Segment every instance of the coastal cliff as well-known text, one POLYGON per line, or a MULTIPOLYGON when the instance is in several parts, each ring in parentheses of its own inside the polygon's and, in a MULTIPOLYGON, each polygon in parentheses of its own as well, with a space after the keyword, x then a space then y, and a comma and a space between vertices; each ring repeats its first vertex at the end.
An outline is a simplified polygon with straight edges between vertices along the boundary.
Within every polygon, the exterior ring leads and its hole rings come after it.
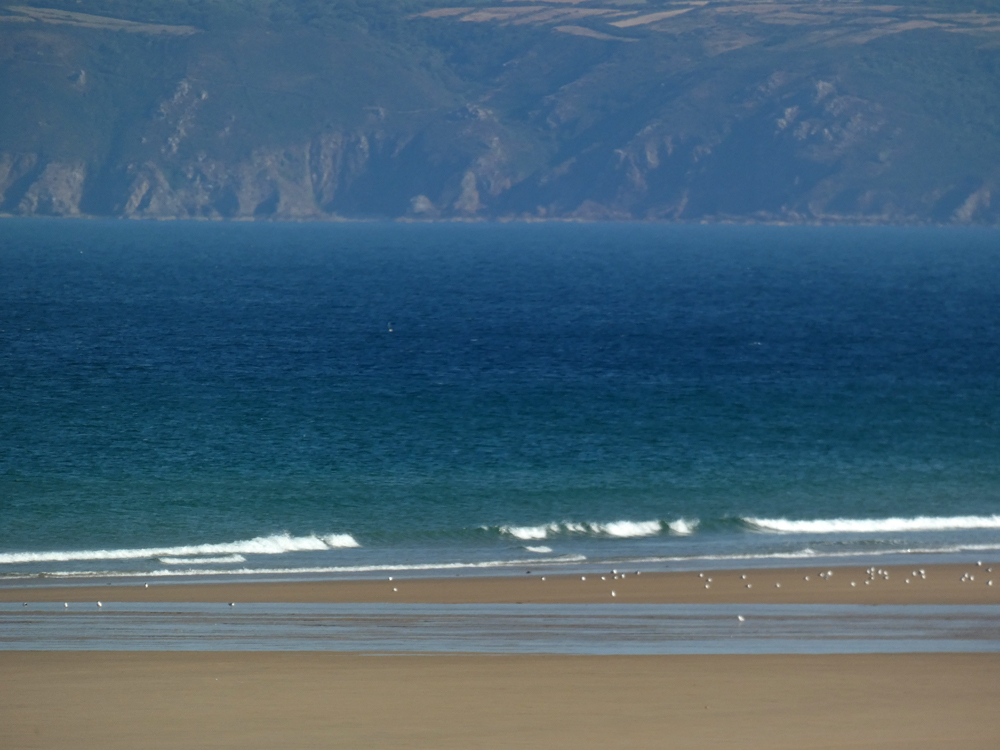
POLYGON ((435 2, 389 3, 375 11, 334 3, 316 17, 305 3, 270 2, 254 13, 221 4, 215 17, 184 3, 174 6, 88 0, 68 7, 12 6, 0 11, 1 95, 8 104, 0 115, 0 215, 321 220, 345 218, 658 220, 814 223, 1000 224, 1000 202, 992 200, 1000 173, 1000 17, 970 2, 933 5, 680 3, 513 3, 451 7, 435 2))

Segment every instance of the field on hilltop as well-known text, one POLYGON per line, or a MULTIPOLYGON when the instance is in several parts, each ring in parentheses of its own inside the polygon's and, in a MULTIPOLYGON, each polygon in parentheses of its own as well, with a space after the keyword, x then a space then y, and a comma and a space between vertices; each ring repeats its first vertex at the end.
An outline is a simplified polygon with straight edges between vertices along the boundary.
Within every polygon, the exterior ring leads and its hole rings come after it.
POLYGON ((985 0, 911 0, 893 5, 855 0, 690 0, 510 0, 445 3, 440 0, 148 0, 48 0, 0 8, 0 214, 17 215, 290 219, 385 218, 434 219, 547 219, 1000 224, 1000 10, 985 0))

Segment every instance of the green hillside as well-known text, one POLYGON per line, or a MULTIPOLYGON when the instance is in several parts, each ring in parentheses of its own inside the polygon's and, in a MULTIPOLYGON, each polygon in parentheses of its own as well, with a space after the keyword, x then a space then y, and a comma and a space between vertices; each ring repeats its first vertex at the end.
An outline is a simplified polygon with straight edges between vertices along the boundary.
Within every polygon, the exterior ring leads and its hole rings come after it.
POLYGON ((521 0, 443 4, 440 0, 147 0, 63 0, 0 8, 0 206, 2 214, 295 219, 378 218, 447 219, 591 219, 1000 224, 1000 65, 1000 9, 980 0, 944 0, 887 5, 832 0, 789 2, 663 2, 659 0, 521 0))

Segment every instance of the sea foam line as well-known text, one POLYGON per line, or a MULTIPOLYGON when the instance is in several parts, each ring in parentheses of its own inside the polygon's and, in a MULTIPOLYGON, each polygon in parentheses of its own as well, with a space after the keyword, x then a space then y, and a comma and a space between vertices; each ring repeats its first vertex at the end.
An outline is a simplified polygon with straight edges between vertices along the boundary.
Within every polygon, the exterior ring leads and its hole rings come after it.
POLYGON ((150 548, 0 553, 0 564, 14 564, 19 563, 112 560, 219 555, 265 554, 271 555, 302 551, 318 551, 341 548, 360 547, 359 543, 349 534, 294 536, 285 533, 245 540, 223 543, 150 548))
POLYGON ((834 534, 839 533, 869 533, 909 531, 930 531, 992 529, 1000 529, 1000 515, 993 516, 917 517, 911 518, 855 519, 840 518, 834 519, 798 520, 778 519, 744 518, 743 521, 759 530, 780 533, 834 534))
MULTIPOLYGON (((547 558, 466 562, 415 564, 384 564, 380 565, 271 568, 210 569, 204 568, 178 570, 174 569, 165 569, 150 571, 58 571, 45 573, 45 578, 135 578, 234 575, 284 575, 424 571, 470 569, 486 569, 545 564, 550 565, 561 565, 585 562, 587 556, 574 554, 547 558)), ((4 581, 38 577, 33 574, 4 576, 4 581)))

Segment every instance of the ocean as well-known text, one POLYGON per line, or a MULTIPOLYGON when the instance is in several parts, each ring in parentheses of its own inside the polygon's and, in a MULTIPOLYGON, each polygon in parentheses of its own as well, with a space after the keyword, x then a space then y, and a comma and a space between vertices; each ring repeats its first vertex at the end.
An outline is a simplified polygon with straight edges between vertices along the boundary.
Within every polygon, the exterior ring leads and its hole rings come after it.
POLYGON ((492 573, 622 566, 645 570, 905 559, 966 560, 1000 551, 1000 237, 995 230, 916 228, 820 228, 569 224, 300 224, 22 220, 0 221, 0 582, 130 579, 329 578, 492 573))

